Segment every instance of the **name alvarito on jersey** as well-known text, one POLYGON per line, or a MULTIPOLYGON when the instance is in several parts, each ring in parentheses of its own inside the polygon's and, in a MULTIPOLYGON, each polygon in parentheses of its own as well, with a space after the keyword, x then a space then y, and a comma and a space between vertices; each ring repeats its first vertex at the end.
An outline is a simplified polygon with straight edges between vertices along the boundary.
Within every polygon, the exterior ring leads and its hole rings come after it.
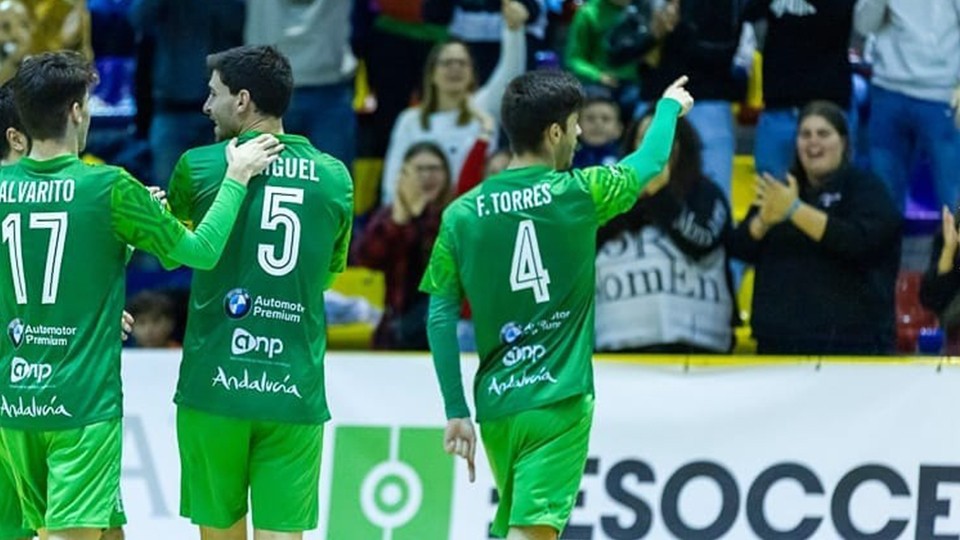
POLYGON ((288 158, 280 157, 268 166, 264 173, 270 176, 290 179, 320 182, 316 170, 317 163, 311 159, 287 157, 288 158))
POLYGON ((476 209, 478 217, 483 217, 488 215, 523 211, 550 204, 553 199, 549 183, 542 183, 530 187, 508 191, 479 194, 476 199, 476 209), (489 198, 490 205, 486 204, 489 198))
POLYGON ((0 182, 0 204, 18 204, 27 203, 42 204, 72 202, 75 196, 75 181, 71 179, 55 179, 53 180, 32 180, 28 181, 10 180, 0 182))

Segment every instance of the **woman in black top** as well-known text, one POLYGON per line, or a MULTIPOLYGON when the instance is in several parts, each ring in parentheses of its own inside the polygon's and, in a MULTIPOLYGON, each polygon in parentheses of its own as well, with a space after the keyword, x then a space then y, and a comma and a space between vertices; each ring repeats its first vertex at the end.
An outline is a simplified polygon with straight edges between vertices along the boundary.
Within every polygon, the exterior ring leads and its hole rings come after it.
POLYGON ((887 191, 874 175, 851 167, 848 129, 842 109, 831 102, 812 102, 800 112, 794 162, 785 182, 766 175, 758 179, 756 200, 746 219, 735 230, 730 247, 732 255, 756 266, 752 326, 760 354, 884 354, 894 351, 894 288, 899 265, 901 217, 887 191))

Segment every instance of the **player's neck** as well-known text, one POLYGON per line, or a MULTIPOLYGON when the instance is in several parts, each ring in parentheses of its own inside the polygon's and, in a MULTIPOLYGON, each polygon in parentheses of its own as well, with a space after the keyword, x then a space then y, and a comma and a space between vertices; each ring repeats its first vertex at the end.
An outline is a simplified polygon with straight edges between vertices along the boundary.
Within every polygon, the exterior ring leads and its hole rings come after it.
POLYGON ((62 139, 34 140, 29 155, 30 158, 36 160, 46 160, 65 155, 78 155, 78 145, 76 140, 68 138, 62 139))
POLYGON ((534 153, 522 153, 524 154, 515 155, 510 161, 507 168, 510 169, 516 169, 528 167, 539 166, 553 168, 555 167, 554 161, 547 156, 534 153))
POLYGON ((284 132, 282 121, 280 118, 268 117, 258 117, 253 119, 245 126, 243 126, 240 132, 243 133, 253 131, 269 134, 283 134, 284 132))

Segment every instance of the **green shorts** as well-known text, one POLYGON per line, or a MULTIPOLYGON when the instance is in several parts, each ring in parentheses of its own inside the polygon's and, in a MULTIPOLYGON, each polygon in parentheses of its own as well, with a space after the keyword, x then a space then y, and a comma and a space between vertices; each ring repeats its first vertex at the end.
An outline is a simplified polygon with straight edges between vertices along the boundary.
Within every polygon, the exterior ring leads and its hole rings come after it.
POLYGON ((220 529, 228 529, 248 513, 248 492, 254 529, 281 532, 299 532, 314 529, 318 526, 319 480, 323 426, 237 419, 206 413, 180 405, 177 416, 177 428, 181 466, 181 515, 197 525, 220 529))
POLYGON ((19 496, 17 492, 13 474, 2 438, 0 436, 0 540, 31 538, 35 536, 34 532, 23 527, 23 522, 19 496))
POLYGON ((481 435, 499 494, 499 503, 490 533, 495 537, 506 537, 509 527, 550 526, 562 534, 575 504, 586 462, 594 404, 593 395, 579 395, 545 407, 525 411, 503 418, 480 423, 481 435))
POLYGON ((120 497, 122 426, 121 418, 73 429, 56 431, 28 431, 0 428, 0 435, 8 455, 15 484, 20 495, 24 526, 32 529, 109 528, 125 524, 120 497))

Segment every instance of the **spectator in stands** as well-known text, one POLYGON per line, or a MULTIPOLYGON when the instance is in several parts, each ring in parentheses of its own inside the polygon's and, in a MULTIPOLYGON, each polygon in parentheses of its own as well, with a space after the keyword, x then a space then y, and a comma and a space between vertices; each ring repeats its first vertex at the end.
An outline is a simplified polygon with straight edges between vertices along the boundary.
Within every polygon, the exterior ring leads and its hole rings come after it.
POLYGON ((290 59, 295 85, 289 108, 283 120, 286 131, 306 136, 316 148, 337 158, 350 167, 356 153, 356 120, 353 108, 353 77, 357 62, 350 49, 350 2, 322 0, 256 0, 248 2, 245 29, 246 44, 275 46, 290 59))
POLYGON ((206 55, 242 44, 245 2, 241 0, 133 0, 129 16, 134 29, 155 44, 152 71, 153 117, 150 124, 149 136, 154 168, 154 184, 166 186, 175 163, 182 153, 190 148, 212 143, 214 135, 210 122, 203 114, 203 105, 208 93, 207 83, 209 76, 206 66, 206 55))
POLYGON ((605 37, 614 27, 623 15, 625 9, 632 0, 591 0, 581 6, 574 15, 567 37, 565 52, 566 67, 583 82, 585 86, 601 86, 608 89, 617 97, 620 104, 627 107, 631 101, 635 105, 638 92, 637 81, 638 71, 633 63, 616 65, 610 61, 608 50, 605 44, 605 37))
POLYGON ((587 98, 580 112, 579 123, 581 130, 578 147, 574 156, 573 167, 578 168, 615 164, 620 158, 620 138, 623 132, 619 106, 612 98, 599 95, 587 98))
MULTIPOLYGON (((614 351, 688 353, 724 353, 733 348, 733 328, 737 319, 730 267, 725 245, 732 229, 730 208, 724 193, 703 171, 699 136, 686 118, 678 122, 671 158, 665 172, 628 213, 615 218, 598 232, 596 330, 596 345, 599 350, 614 351)), ((652 110, 632 126, 624 140, 624 152, 632 151, 639 145, 652 119, 652 110)))
POLYGON ((20 0, 0 1, 0 44, 2 44, 2 54, 0 54, 0 84, 4 83, 14 76, 22 59, 30 53, 35 29, 30 12, 20 0))
POLYGON ((720 186, 728 201, 730 197, 735 140, 732 104, 745 96, 747 71, 736 69, 735 61, 743 25, 742 0, 668 0, 655 7, 651 0, 636 0, 620 23, 615 26, 608 37, 609 58, 617 64, 634 66, 639 72, 641 103, 654 103, 671 83, 682 75, 690 76, 689 89, 697 98, 697 104, 687 117, 697 131, 702 142, 702 160, 705 174, 720 186))
POLYGON ((386 153, 391 131, 398 115, 411 104, 415 94, 419 95, 423 66, 432 47, 448 38, 447 25, 451 20, 453 6, 450 0, 355 0, 351 42, 355 54, 366 61, 368 81, 375 105, 362 130, 370 139, 362 148, 362 155, 381 157, 386 153))
MULTIPOLYGON (((451 36, 467 44, 473 58, 478 84, 483 85, 493 72, 500 55, 502 30, 504 18, 502 12, 505 0, 453 0, 454 6, 449 31, 451 36)), ((547 23, 547 12, 543 0, 517 0, 509 3, 508 8, 517 12, 513 17, 526 17, 525 31, 527 59, 526 67, 533 70, 535 53, 543 48, 547 23)))
POLYGON ((960 183, 956 177, 960 167, 960 20, 960 0, 858 0, 854 20, 858 33, 875 36, 869 129, 870 163, 873 169, 890 189, 897 207, 903 211, 913 160, 920 153, 931 160, 935 188, 939 203, 954 206, 960 197, 960 183))
POLYGON ((31 14, 34 24, 34 31, 31 45, 30 54, 67 49, 81 52, 89 59, 93 59, 93 51, 91 43, 91 19, 86 0, 28 0, 25 5, 32 10, 31 14))
POLYGON ((473 71, 473 61, 468 48, 463 42, 452 40, 435 47, 428 58, 423 73, 424 96, 420 105, 407 109, 399 116, 393 129, 385 160, 381 191, 382 204, 393 203, 404 153, 411 145, 421 141, 433 141, 444 151, 453 177, 458 178, 469 151, 484 128, 477 110, 489 114, 498 124, 502 96, 508 82, 524 71, 525 57, 525 45, 523 34, 526 10, 512 10, 513 3, 505 1, 503 13, 506 23, 502 36, 503 42, 500 61, 489 81, 476 91, 476 78, 473 71))
POLYGON ((900 214, 878 178, 851 165, 849 130, 842 109, 832 102, 812 102, 801 111, 796 139, 794 165, 784 180, 765 174, 757 181, 757 197, 745 220, 735 230, 730 247, 732 255, 756 266, 751 322, 760 354, 885 354, 894 351, 894 288, 900 261, 900 214))
POLYGON ((955 355, 960 351, 958 339, 960 335, 960 257, 958 257, 958 246, 960 239, 958 232, 958 216, 951 212, 946 205, 942 209, 942 231, 935 237, 929 265, 923 277, 918 297, 922 306, 938 314, 940 326, 946 335, 948 346, 947 354, 955 355))
POLYGON ((177 322, 175 305, 172 299, 165 294, 154 291, 142 291, 131 299, 128 310, 134 318, 133 335, 136 345, 143 348, 177 348, 181 346, 173 337, 177 322))
MULTIPOLYGON (((768 25, 763 49, 763 91, 765 107, 759 119, 756 132, 755 159, 757 171, 783 179, 788 170, 794 151, 798 114, 800 109, 813 100, 829 100, 847 111, 856 112, 851 106, 852 88, 852 74, 848 53, 855 0, 749 0, 745 15, 748 20, 755 21, 765 20, 768 25)), ((850 115, 850 142, 855 145, 857 117, 850 115)))
POLYGON ((385 272, 385 311, 373 337, 373 347, 379 349, 400 349, 427 350, 426 319, 429 297, 417 290, 424 272, 439 229, 441 214, 449 200, 452 187, 450 169, 446 156, 438 146, 430 142, 418 142, 406 150, 398 183, 396 200, 380 208, 373 216, 354 248, 353 258, 359 265, 385 272))

